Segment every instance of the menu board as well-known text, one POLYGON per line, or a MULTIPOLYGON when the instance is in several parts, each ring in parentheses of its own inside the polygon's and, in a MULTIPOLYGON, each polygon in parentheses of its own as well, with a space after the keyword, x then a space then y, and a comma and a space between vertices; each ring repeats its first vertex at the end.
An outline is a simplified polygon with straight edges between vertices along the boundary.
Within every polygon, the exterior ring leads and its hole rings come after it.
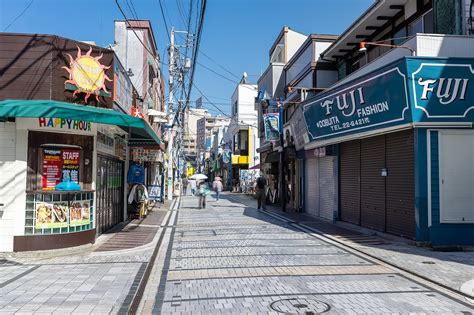
POLYGON ((70 205, 69 212, 70 210, 70 226, 75 226, 89 224, 90 222, 90 205, 88 200, 84 200, 86 201, 72 201, 70 205))
POLYGON ((43 170, 42 185, 43 189, 48 190, 54 190, 55 186, 61 181, 61 150, 57 149, 43 149, 43 170))
POLYGON ((54 190, 57 185, 68 178, 70 182, 79 183, 80 155, 80 150, 76 149, 63 149, 43 148, 43 163, 42 190, 54 190))
POLYGON ((69 178, 71 182, 79 183, 79 174, 80 154, 80 150, 66 149, 62 149, 62 181, 66 181, 67 178, 69 178))
POLYGON ((63 202, 53 203, 47 203, 43 202, 37 204, 35 209, 36 215, 35 214, 36 219, 35 226, 36 229, 51 228, 58 228, 67 227, 68 225, 67 219, 68 215, 68 208, 67 203, 63 202))

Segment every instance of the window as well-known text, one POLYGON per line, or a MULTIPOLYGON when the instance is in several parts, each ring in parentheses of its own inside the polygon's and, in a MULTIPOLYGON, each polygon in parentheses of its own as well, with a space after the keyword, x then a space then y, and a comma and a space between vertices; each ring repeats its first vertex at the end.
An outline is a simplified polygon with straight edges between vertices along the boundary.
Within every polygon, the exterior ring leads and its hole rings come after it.
POLYGON ((248 156, 249 152, 249 143, 248 130, 241 130, 236 134, 234 136, 234 150, 233 150, 236 155, 248 156))
POLYGON ((402 27, 402 28, 394 33, 393 36, 392 44, 395 45, 400 45, 407 40, 407 32, 406 27, 402 27))
POLYGON ((341 62, 338 66, 338 80, 342 80, 345 76, 346 78, 346 64, 345 62, 341 62))
POLYGON ((284 38, 282 37, 279 42, 276 46, 272 54, 270 59, 270 63, 284 63, 284 38))

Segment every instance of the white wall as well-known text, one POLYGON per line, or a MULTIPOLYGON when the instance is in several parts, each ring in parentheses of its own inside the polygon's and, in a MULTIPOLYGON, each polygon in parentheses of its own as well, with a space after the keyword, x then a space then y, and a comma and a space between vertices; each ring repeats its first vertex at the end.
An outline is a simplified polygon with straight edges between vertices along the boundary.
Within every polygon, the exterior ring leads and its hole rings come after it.
POLYGON ((320 55, 333 43, 331 42, 315 42, 314 44, 315 46, 313 60, 316 61, 320 59, 320 55))
POLYGON ((239 84, 238 89, 238 95, 237 99, 238 105, 238 111, 237 115, 239 124, 242 121, 247 124, 251 124, 256 125, 257 123, 257 116, 258 112, 255 109, 255 97, 257 97, 258 92, 258 88, 256 85, 244 84, 239 84))
POLYGON ((0 251, 13 251, 13 235, 24 235, 26 195, 27 153, 27 142, 28 132, 25 130, 16 130, 16 123, 0 122, 0 146, 2 149, 0 152, 0 204, 5 204, 0 209, 0 251))
POLYGON ((287 57, 286 62, 288 62, 293 56, 305 41, 307 39, 307 35, 302 34, 291 30, 288 30, 287 36, 287 40, 286 45, 287 45, 286 50, 287 54, 286 59, 287 57))

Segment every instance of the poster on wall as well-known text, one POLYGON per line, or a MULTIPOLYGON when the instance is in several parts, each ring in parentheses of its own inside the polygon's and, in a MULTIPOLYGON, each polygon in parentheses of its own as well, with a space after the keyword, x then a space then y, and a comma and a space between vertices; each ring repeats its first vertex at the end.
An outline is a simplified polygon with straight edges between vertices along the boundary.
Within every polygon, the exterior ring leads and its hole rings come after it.
POLYGON ((72 182, 79 183, 79 174, 80 154, 80 150, 64 149, 62 152, 62 181, 67 181, 67 177, 72 182))
POLYGON ((70 226, 76 226, 85 225, 90 223, 90 202, 87 200, 83 201, 72 201, 69 209, 70 213, 70 226))
POLYGON ((268 113, 263 115, 264 121, 265 139, 268 141, 278 141, 280 138, 279 113, 268 113))
POLYGON ((54 190, 55 186, 61 181, 61 150, 55 149, 43 149, 43 167, 42 186, 44 190, 54 190))
POLYGON ((68 226, 67 217, 68 219, 68 208, 67 203, 62 202, 60 203, 48 203, 42 202, 36 204, 35 211, 35 229, 54 228, 60 228, 68 226))

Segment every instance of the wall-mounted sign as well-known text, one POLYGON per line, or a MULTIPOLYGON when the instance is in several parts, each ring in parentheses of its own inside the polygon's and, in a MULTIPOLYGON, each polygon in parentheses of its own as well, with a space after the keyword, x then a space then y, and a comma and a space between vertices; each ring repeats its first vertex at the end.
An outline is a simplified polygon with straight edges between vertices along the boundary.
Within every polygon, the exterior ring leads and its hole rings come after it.
POLYGON ((474 118, 474 88, 472 85, 474 82, 474 60, 449 58, 445 59, 426 59, 412 58, 407 61, 407 67, 410 74, 411 81, 410 88, 412 89, 413 113, 414 121, 444 120, 448 119, 465 120, 472 121, 469 116, 474 118))
POLYGON ((398 64, 381 70, 364 80, 360 79, 355 82, 350 82, 337 89, 325 93, 320 97, 303 106, 304 115, 310 139, 315 140, 338 136, 401 124, 411 121, 409 100, 403 64, 398 64))
POLYGON ((131 116, 135 117, 139 117, 140 118, 145 119, 145 117, 141 111, 137 108, 136 107, 132 107, 131 112, 131 116))
POLYGON ((46 118, 42 117, 38 119, 38 127, 43 128, 64 129, 68 130, 87 131, 92 132, 91 123, 86 121, 69 119, 57 118, 46 118))
POLYGON ((43 151, 43 165, 42 188, 45 190, 54 190, 57 184, 61 183, 61 150, 57 149, 48 149, 44 148, 43 151))
POLYGON ((79 176, 80 154, 80 150, 66 149, 62 149, 62 181, 67 181, 67 178, 71 182, 79 183, 79 176))
POLYGON ((265 139, 268 141, 278 141, 280 138, 280 128, 279 113, 265 113, 267 114, 263 114, 265 133, 265 139))
POLYGON ((71 54, 67 54, 70 60, 70 67, 61 67, 69 73, 69 79, 65 81, 65 88, 74 91, 73 96, 80 92, 85 93, 85 101, 86 103, 91 94, 95 95, 97 101, 99 101, 99 95, 111 97, 111 93, 105 88, 105 80, 111 82, 112 80, 105 74, 105 70, 111 67, 103 65, 99 62, 103 55, 103 54, 96 57, 91 57, 92 47, 89 50, 85 55, 82 54, 81 49, 77 46, 78 49, 76 58, 73 58, 71 54))

